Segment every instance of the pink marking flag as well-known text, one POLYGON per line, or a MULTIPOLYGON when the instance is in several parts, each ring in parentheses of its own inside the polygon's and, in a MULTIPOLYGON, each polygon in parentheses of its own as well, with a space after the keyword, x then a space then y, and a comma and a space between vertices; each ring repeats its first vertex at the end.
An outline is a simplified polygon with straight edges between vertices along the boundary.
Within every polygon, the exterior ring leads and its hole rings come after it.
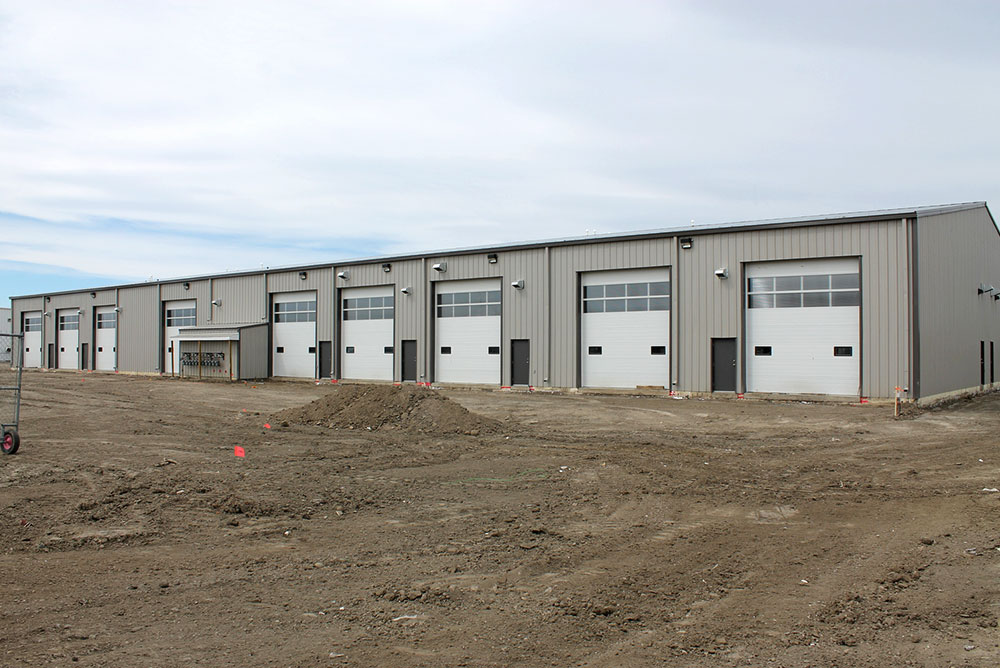
POLYGON ((269 429, 271 429, 271 425, 269 423, 265 423, 264 426, 264 428, 269 429))
POLYGON ((243 447, 239 446, 235 446, 234 451, 235 456, 238 457, 245 457, 245 451, 243 447))

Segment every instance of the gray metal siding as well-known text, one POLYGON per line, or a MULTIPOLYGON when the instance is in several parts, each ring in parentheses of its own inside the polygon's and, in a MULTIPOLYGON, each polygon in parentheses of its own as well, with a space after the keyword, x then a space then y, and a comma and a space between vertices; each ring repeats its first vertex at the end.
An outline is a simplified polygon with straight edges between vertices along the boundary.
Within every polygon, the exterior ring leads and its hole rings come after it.
POLYGON ((208 280, 189 281, 189 289, 185 289, 182 283, 169 283, 160 285, 160 298, 163 302, 179 300, 196 300, 196 321, 198 326, 203 326, 212 322, 212 310, 216 307, 212 307, 208 280))
POLYGON ((735 337, 739 339, 739 367, 743 367, 743 263, 764 261, 855 256, 860 258, 862 295, 861 396, 892 397, 896 385, 907 386, 909 370, 908 356, 909 324, 906 227, 902 221, 879 222, 740 232, 694 236, 691 250, 680 249, 674 274, 675 316, 679 323, 679 339, 675 344, 679 389, 706 392, 711 390, 711 337, 735 337), (715 277, 714 270, 728 267, 730 278, 723 281, 715 277))
POLYGON ((578 341, 579 312, 578 301, 578 273, 603 270, 669 266, 673 237, 638 241, 625 241, 583 245, 553 247, 550 252, 550 282, 551 298, 549 312, 551 320, 551 361, 548 385, 559 387, 574 387, 579 384, 578 377, 579 362, 578 341))
MULTIPOLYGON (((66 309, 78 309, 83 311, 84 315, 80 318, 79 331, 79 345, 81 354, 84 343, 90 343, 92 337, 90 333, 92 312, 88 313, 88 307, 91 300, 88 292, 51 296, 45 304, 44 312, 51 314, 47 316, 43 315, 43 366, 48 366, 50 361, 48 357, 48 344, 55 344, 56 355, 58 355, 58 311, 66 309)), ((79 353, 76 365, 80 365, 79 353)))
POLYGON ((311 269, 306 272, 306 279, 302 280, 299 276, 300 271, 292 271, 267 274, 267 290, 268 294, 284 292, 317 291, 317 341, 332 340, 333 324, 333 270, 329 267, 316 269, 311 269))
POLYGON ((220 277, 212 280, 210 300, 221 300, 221 306, 213 307, 212 324, 238 324, 261 323, 268 321, 268 306, 265 289, 265 279, 263 274, 232 277, 220 277))
POLYGON ((978 388, 980 379, 979 341, 986 341, 986 381, 989 382, 989 341, 995 341, 995 351, 1000 352, 1000 302, 987 295, 978 295, 980 283, 991 284, 1000 291, 1000 235, 986 208, 981 208, 918 219, 917 225, 917 273, 920 373, 920 398, 944 393, 978 388))
MULTIPOLYGON (((383 271, 381 262, 360 265, 338 266, 334 268, 333 275, 345 270, 350 271, 348 280, 335 278, 336 296, 340 300, 340 290, 347 288, 386 285, 393 285, 395 301, 394 345, 395 354, 393 377, 396 382, 401 381, 401 357, 403 340, 416 340, 418 348, 417 368, 419 380, 426 380, 426 356, 424 326, 424 314, 428 312, 429 304, 423 278, 423 262, 418 260, 392 262, 390 273, 383 271), (404 295, 399 290, 410 287, 410 294, 404 295)), ((339 371, 341 347, 337 338, 333 347, 336 367, 339 371)))
MULTIPOLYGON (((531 349, 530 379, 532 384, 542 386, 546 359, 544 303, 545 299, 545 252, 543 248, 508 252, 498 252, 497 263, 489 263, 487 253, 468 255, 431 257, 427 259, 428 280, 433 283, 480 278, 500 278, 502 297, 501 340, 501 385, 510 386, 510 339, 528 339, 531 349), (447 271, 438 273, 431 267, 440 262, 447 262, 447 271), (524 280, 525 288, 520 290, 512 287, 511 282, 524 280)), ((433 328, 433 305, 428 304, 429 325, 433 328)))
POLYGON ((269 354, 268 337, 268 328, 265 323, 258 326, 241 328, 240 333, 240 340, 239 379, 248 379, 266 378, 268 374, 268 358, 269 354))
POLYGON ((159 290, 157 284, 139 287, 124 288, 119 291, 118 336, 118 369, 125 372, 154 373, 159 371, 160 343, 161 338, 159 290))
MULTIPOLYGON (((19 333, 23 333, 23 313, 30 311, 44 311, 44 297, 33 297, 31 298, 11 299, 12 319, 12 331, 19 333)), ((45 328, 44 315, 43 317, 43 329, 45 328)))

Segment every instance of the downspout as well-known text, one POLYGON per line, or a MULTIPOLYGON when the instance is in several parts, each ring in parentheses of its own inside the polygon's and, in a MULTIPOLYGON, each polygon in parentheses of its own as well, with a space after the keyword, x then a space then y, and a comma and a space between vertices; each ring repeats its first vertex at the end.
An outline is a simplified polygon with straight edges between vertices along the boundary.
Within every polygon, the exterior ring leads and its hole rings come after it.
POLYGON ((120 335, 119 335, 121 319, 121 311, 119 297, 119 288, 115 288, 115 305, 114 309, 115 317, 115 335, 114 358, 114 365, 113 367, 116 374, 119 370, 119 354, 118 349, 120 346, 120 335))
POLYGON ((919 262, 918 225, 919 219, 915 217, 909 221, 907 238, 908 242, 909 305, 910 309, 910 344, 909 397, 914 400, 921 399, 920 357, 919 280, 919 262))
POLYGON ((544 262, 545 282, 546 286, 544 297, 544 309, 546 316, 544 323, 543 337, 545 348, 545 369, 543 381, 544 386, 551 386, 551 368, 552 346, 552 338, 551 334, 552 328, 551 297, 552 283, 550 253, 551 247, 545 246, 544 262))
POLYGON ((428 382, 430 366, 430 355, 432 351, 429 328, 430 311, 429 310, 429 302, 430 286, 427 280, 427 259, 425 256, 422 260, 422 290, 423 302, 421 312, 421 318, 423 322, 424 338, 423 336, 424 357, 423 372, 419 375, 423 382, 428 382))

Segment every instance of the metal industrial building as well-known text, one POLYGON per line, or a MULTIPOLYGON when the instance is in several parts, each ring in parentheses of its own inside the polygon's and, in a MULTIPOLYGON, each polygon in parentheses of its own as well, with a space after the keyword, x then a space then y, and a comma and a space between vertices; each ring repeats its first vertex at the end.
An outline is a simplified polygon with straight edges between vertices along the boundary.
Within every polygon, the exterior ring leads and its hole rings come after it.
POLYGON ((585 237, 195 277, 12 298, 14 329, 24 332, 27 366, 223 378, 296 377, 567 388, 654 388, 693 393, 747 393, 892 398, 900 387, 905 398, 924 400, 995 388, 995 350, 1000 334, 1000 233, 985 202, 969 203, 585 237))

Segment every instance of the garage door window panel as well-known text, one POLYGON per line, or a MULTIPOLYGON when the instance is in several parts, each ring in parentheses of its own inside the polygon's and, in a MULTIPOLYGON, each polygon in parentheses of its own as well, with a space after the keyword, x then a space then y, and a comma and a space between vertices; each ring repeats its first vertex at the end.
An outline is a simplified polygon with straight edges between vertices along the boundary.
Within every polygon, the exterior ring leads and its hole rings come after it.
POLYGON ((747 287, 748 291, 747 300, 747 308, 778 308, 860 306, 859 274, 833 274, 831 275, 820 275, 757 277, 748 278, 747 287))
POLYGON ((670 283, 666 281, 599 285, 584 286, 583 290, 582 313, 611 313, 670 310, 670 283))

